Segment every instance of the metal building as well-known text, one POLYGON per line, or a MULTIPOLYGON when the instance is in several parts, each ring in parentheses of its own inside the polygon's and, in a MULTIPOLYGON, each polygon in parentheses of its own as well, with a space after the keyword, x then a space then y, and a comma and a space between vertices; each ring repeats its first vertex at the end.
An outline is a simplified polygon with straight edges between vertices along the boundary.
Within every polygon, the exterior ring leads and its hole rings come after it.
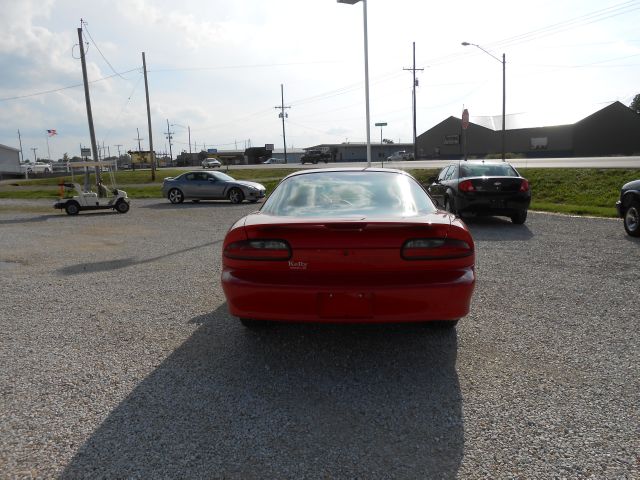
MULTIPOLYGON (((505 152, 532 157, 599 156, 618 155, 640 155, 640 116, 622 103, 615 102, 572 124, 506 130, 505 152)), ((464 154, 463 135, 466 134, 468 157, 481 158, 490 154, 501 154, 501 131, 470 123, 465 133, 462 129, 461 118, 450 117, 417 137, 418 158, 462 158, 464 154)))
POLYGON ((20 150, 15 148, 0 144, 0 176, 7 175, 14 176, 22 173, 20 165, 20 150))

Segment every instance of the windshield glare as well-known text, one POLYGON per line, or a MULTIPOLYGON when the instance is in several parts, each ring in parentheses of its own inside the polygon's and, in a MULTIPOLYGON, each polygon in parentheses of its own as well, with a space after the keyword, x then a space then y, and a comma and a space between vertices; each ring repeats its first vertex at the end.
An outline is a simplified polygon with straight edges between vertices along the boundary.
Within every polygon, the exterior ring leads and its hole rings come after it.
POLYGON ((280 216, 341 216, 386 217, 390 216, 407 217, 421 215, 437 211, 435 207, 426 193, 414 179, 406 175, 390 172, 361 172, 331 172, 313 173, 295 176, 283 181, 268 199, 261 210, 265 214, 280 216))

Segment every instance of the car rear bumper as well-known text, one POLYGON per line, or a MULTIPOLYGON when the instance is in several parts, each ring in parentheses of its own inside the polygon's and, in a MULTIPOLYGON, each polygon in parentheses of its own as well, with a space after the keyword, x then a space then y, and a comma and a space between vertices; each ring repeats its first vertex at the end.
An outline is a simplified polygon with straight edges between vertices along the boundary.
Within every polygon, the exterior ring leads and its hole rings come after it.
POLYGON ((530 196, 500 197, 484 197, 458 196, 456 199, 457 204, 455 206, 458 213, 470 213, 492 215, 502 215, 509 216, 523 210, 528 210, 531 200, 530 196))
POLYGON ((386 285, 376 282, 365 283, 361 286, 329 283, 311 284, 297 284, 254 282, 246 280, 246 272, 224 268, 222 275, 222 286, 227 299, 230 313, 238 317, 259 320, 304 322, 351 323, 371 323, 416 322, 459 319, 468 313, 475 283, 475 273, 472 266, 447 273, 448 281, 442 281, 432 275, 421 283, 411 282, 386 285))

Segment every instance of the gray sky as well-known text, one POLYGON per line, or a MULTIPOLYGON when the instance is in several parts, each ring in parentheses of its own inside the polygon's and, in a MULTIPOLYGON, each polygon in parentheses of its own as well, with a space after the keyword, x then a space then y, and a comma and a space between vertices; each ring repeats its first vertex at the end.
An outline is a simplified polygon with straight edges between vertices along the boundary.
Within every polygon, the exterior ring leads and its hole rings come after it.
MULTIPOLYGON (((147 52, 154 146, 159 153, 169 148, 165 136, 168 118, 174 133, 174 155, 188 148, 187 125, 199 150, 203 146, 229 149, 273 143, 282 149, 282 126, 275 106, 280 104, 280 84, 284 84, 285 105, 291 106, 286 124, 287 147, 303 148, 320 143, 365 141, 363 18, 362 2, 352 6, 329 0, 188 0, 176 1, 129 0, 0 0, 0 144, 18 147, 17 129, 21 131, 25 157, 34 158, 30 147, 38 147, 38 157, 47 158, 46 129, 56 129, 59 134, 49 140, 51 158, 79 154, 79 144, 90 145, 83 91, 77 32, 81 16, 87 23, 85 35, 93 114, 97 139, 110 147, 111 154, 137 147, 136 128, 140 128, 143 149, 149 148, 141 52, 147 52)), ((412 42, 416 41, 416 66, 426 70, 418 72, 417 121, 419 134, 450 116, 460 117, 463 106, 470 110, 471 120, 485 124, 502 113, 502 63, 473 46, 461 47, 462 40, 478 44, 499 58, 506 53, 507 124, 514 127, 559 124, 574 121, 616 100, 628 105, 640 89, 640 1, 602 0, 473 1, 429 2, 422 0, 368 0, 371 140, 380 142, 380 130, 372 124, 387 121, 382 135, 397 142, 412 141, 411 72, 412 42)))

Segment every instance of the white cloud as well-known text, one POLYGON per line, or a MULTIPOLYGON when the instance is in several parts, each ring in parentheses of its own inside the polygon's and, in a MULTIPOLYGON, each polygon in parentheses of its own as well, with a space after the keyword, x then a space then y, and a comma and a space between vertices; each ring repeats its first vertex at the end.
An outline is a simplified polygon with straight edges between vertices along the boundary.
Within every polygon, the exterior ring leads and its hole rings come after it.
MULTIPOLYGON (((117 71, 141 67, 141 51, 146 51, 155 140, 164 148, 166 121, 191 127, 193 138, 200 144, 243 142, 251 137, 253 144, 282 143, 282 126, 274 107, 280 103, 280 84, 284 84, 286 105, 290 105, 286 139, 298 146, 337 141, 363 141, 365 137, 362 7, 337 4, 334 0, 313 1, 287 0, 180 0, 127 0, 83 2, 76 0, 7 1, 0 22, 0 99, 82 83, 79 61, 71 56, 81 15, 88 23, 92 37, 117 71)), ((464 104, 475 115, 500 115, 502 78, 500 64, 475 48, 460 46, 462 40, 483 44, 495 55, 507 54, 507 113, 538 112, 548 116, 636 93, 640 59, 632 58, 580 68, 566 67, 639 53, 636 28, 639 11, 532 41, 493 47, 494 42, 603 8, 597 0, 559 2, 547 0, 526 4, 493 0, 482 2, 461 1, 454 5, 411 0, 368 2, 371 122, 387 121, 383 136, 408 142, 412 133, 411 73, 402 69, 412 66, 411 42, 415 41, 420 83, 417 93, 418 134, 452 115, 459 116, 464 104)), ((0 143, 16 145, 16 130, 20 128, 28 142, 45 147, 41 133, 45 128, 59 128, 56 144, 70 152, 89 139, 82 87, 24 99, 0 102, 0 143)), ((91 84, 93 112, 99 139, 132 147, 137 127, 146 139, 146 110, 143 84, 136 72, 91 84)), ((87 56, 90 79, 95 80, 113 73, 92 44, 87 56)), ((187 143, 187 129, 175 127, 176 139, 187 143)), ((372 138, 380 132, 372 126, 372 138)))

